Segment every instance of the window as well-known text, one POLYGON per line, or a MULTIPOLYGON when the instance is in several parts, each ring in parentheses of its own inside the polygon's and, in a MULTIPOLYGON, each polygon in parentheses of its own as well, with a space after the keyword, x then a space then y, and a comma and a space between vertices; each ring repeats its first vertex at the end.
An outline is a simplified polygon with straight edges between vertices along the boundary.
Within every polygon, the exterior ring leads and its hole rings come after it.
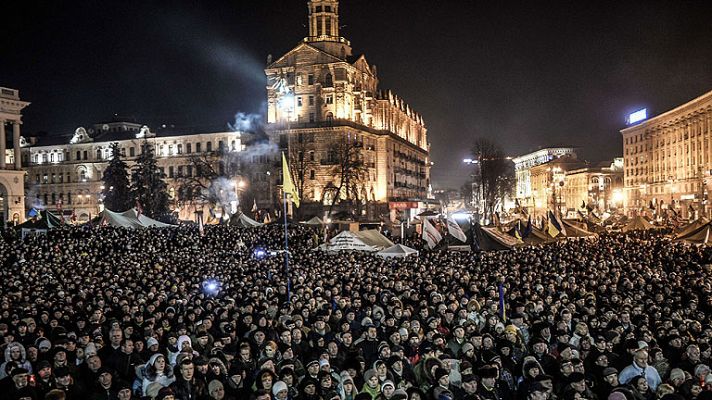
POLYGON ((318 12, 322 12, 323 9, 322 6, 316 6, 315 11, 315 12, 320 13, 318 12))
POLYGON ((303 103, 302 105, 302 98, 303 97, 299 96, 297 98, 297 107, 302 107, 303 103))
POLYGON ((225 150, 224 145, 224 143, 221 139, 218 143, 218 148, 220 152, 223 152, 225 150))
POLYGON ((86 150, 84 151, 83 152, 83 158, 84 160, 88 160, 88 151, 86 150))
POLYGON ((64 176, 61 172, 58 177, 59 181, 59 183, 63 183, 64 177, 64 176))
POLYGON ((44 204, 47 205, 48 203, 48 195, 46 192, 43 197, 44 197, 44 204))
POLYGON ((201 144, 202 143, 198 142, 195 147, 196 147, 196 151, 197 153, 201 153, 201 144))
POLYGON ((76 160, 81 160, 81 153, 82 152, 78 151, 76 153, 76 160))
POLYGON ((186 146, 186 153, 190 154, 192 151, 191 143, 187 143, 186 146))
POLYGON ((315 122, 315 113, 309 113, 309 122, 315 122))
POLYGON ((56 175, 57 174, 53 173, 51 175, 51 183, 54 183, 52 184, 56 183, 56 175))
POLYGON ((303 85, 303 76, 302 74, 298 74, 296 78, 296 84, 299 86, 303 85))
POLYGON ((185 174, 189 177, 192 177, 193 175, 193 166, 191 165, 187 165, 187 174, 185 174))
POLYGON ((177 169, 177 174, 178 176, 182 176, 183 174, 183 166, 178 166, 177 169))
POLYGON ((309 154, 309 161, 313 162, 314 160, 315 162, 315 155, 314 151, 310 151, 309 154))
POLYGON ((314 76, 313 74, 309 74, 308 77, 308 85, 313 85, 314 83, 314 76))
POLYGON ((43 183, 46 184, 48 183, 48 175, 45 173, 43 176, 43 183))
POLYGON ((85 182, 86 180, 86 170, 82 169, 79 172, 79 178, 80 182, 85 182))
POLYGON ((177 154, 182 154, 183 152, 183 146, 182 144, 178 144, 177 147, 177 154))
POLYGON ((55 153, 51 153, 50 156, 50 162, 53 162, 54 164, 55 160, 55 153))
POLYGON ((326 104, 331 105, 329 104, 333 104, 333 95, 327 95, 326 98, 326 104))
POLYGON ((206 152, 212 152, 212 142, 210 141, 206 143, 206 152))
POLYGON ((36 184, 39 184, 40 182, 40 176, 38 173, 36 176, 36 184))
POLYGON ((48 156, 45 152, 45 154, 42 154, 42 162, 45 163, 48 161, 48 156))
POLYGON ((168 176, 169 178, 173 178, 174 176, 174 168, 173 166, 169 166, 169 171, 168 176))
POLYGON ((96 152, 96 159, 98 160, 102 158, 102 151, 101 149, 97 149, 96 152))
POLYGON ((122 146, 121 151, 121 155, 122 157, 126 157, 126 148, 123 148, 122 146))
POLYGON ((67 172, 67 182, 70 183, 71 181, 71 176, 69 172, 67 172))
POLYGON ((57 194, 53 193, 51 195, 51 202, 52 204, 56 204, 56 195, 57 194))
POLYGON ((310 179, 313 180, 315 179, 315 172, 314 170, 310 170, 310 179))
POLYGON ((314 96, 309 96, 308 101, 309 106, 313 106, 314 104, 314 96))
POLYGON ((331 74, 329 73, 327 73, 325 77, 325 81, 324 85, 327 87, 329 87, 333 86, 333 78, 331 74))
POLYGON ((134 157, 135 155, 135 149, 134 147, 130 147, 129 150, 129 155, 130 157, 134 157))

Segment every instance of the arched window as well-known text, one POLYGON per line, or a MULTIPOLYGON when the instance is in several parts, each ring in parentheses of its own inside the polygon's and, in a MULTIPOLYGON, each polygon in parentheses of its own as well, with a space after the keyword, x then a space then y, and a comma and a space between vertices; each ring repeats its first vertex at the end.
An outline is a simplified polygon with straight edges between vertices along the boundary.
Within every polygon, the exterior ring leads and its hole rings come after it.
POLYGON ((329 87, 333 86, 333 79, 331 74, 329 73, 327 73, 325 77, 325 82, 324 86, 329 87))
POLYGON ((96 152, 96 158, 97 160, 102 158, 102 151, 101 149, 97 149, 96 152))

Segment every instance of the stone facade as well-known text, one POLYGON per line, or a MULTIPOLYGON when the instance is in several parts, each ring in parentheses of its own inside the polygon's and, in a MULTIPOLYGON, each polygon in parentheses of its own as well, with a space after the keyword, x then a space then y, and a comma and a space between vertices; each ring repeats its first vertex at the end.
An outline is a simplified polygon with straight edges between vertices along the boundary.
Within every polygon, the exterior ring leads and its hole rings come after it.
POLYGON ((21 160, 21 132, 22 116, 21 111, 31 103, 20 100, 19 91, 14 89, 0 87, 0 209, 2 222, 20 223, 25 221, 24 205, 25 201, 24 180, 25 173, 22 169, 21 160), (7 144, 7 135, 12 132, 11 151, 7 144))
POLYGON ((712 91, 662 114, 622 130, 624 157, 625 208, 630 215, 649 208, 651 203, 657 210, 669 208, 671 204, 677 212, 685 218, 703 215, 710 216, 710 205, 706 195, 712 189, 710 175, 712 171, 712 91), (696 215, 690 215, 693 210, 696 215))
MULTIPOLYGON (((112 155, 109 147, 111 143, 118 142, 129 168, 133 166, 145 140, 153 146, 159 168, 163 171, 172 203, 172 209, 180 219, 195 220, 195 211, 207 214, 208 210, 201 205, 182 204, 177 201, 178 176, 195 176, 197 172, 190 161, 191 156, 213 153, 221 149, 227 152, 241 152, 245 149, 239 132, 219 132, 188 134, 175 134, 168 131, 151 132, 148 127, 133 122, 114 121, 106 123, 96 124, 87 129, 79 127, 71 137, 48 138, 45 143, 41 140, 22 149, 22 156, 27 172, 25 183, 28 189, 27 208, 35 206, 45 207, 57 213, 61 206, 65 215, 74 212, 78 221, 85 222, 103 210, 101 193, 103 188, 102 175, 112 155)), ((237 192, 243 184, 240 177, 234 177, 237 192)))
POLYGON ((376 65, 370 65, 363 55, 352 59, 350 42, 339 35, 338 0, 309 1, 309 35, 292 50, 267 66, 267 129, 272 141, 288 154, 293 175, 303 177, 303 183, 297 182, 304 200, 329 204, 333 195, 352 198, 353 194, 360 200, 383 202, 390 200, 427 198, 430 182, 430 163, 427 130, 422 117, 399 97, 390 91, 380 89, 376 65), (341 186, 339 148, 350 147, 355 157, 362 161, 363 167, 359 177, 350 183, 351 188, 339 192, 332 189, 341 186))
POLYGON ((565 173, 563 192, 563 202, 569 214, 575 214, 576 210, 580 210, 583 204, 600 212, 616 210, 623 206, 623 158, 618 158, 611 162, 605 162, 595 166, 572 170, 565 173))
MULTIPOLYGON (((531 171, 533 167, 547 163, 560 157, 565 157, 576 158, 575 148, 571 147, 557 147, 555 148, 546 148, 538 150, 534 152, 519 156, 512 159, 515 167, 515 173, 516 185, 515 198, 518 200, 519 204, 530 212, 533 212, 537 201, 536 197, 542 195, 532 190, 533 188, 543 184, 542 182, 532 183, 531 171)), ((538 207, 542 207, 541 199, 540 197, 538 207)))
POLYGON ((548 210, 560 210, 562 215, 566 215, 567 211, 567 205, 564 201, 564 187, 566 184, 566 172, 581 168, 586 165, 572 156, 565 157, 555 158, 546 163, 537 165, 530 168, 531 190, 532 208, 530 212, 536 216, 541 215, 546 215, 548 210))

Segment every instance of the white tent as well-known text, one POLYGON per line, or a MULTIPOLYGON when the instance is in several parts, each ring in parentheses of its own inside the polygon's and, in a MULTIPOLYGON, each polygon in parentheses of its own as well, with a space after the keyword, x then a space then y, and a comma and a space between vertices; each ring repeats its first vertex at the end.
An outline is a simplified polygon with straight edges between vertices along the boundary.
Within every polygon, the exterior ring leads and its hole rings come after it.
POLYGON ((389 240, 379 232, 375 230, 368 230, 359 232, 343 231, 334 237, 327 243, 319 246, 319 249, 326 251, 360 251, 375 252, 393 246, 393 242, 389 240))
POLYGON ((399 244, 394 245, 388 248, 378 252, 376 255, 380 256, 384 258, 389 258, 396 257, 403 258, 412 255, 418 256, 419 252, 418 251, 409 247, 399 244))
POLYGON ((263 226, 264 224, 256 221, 248 217, 244 213, 240 213, 238 216, 234 216, 231 218, 230 225, 244 227, 248 228, 257 227, 263 226))
POLYGON ((315 216, 316 217, 314 217, 307 221, 303 222, 303 224, 308 225, 320 226, 325 224, 320 218, 315 216))
POLYGON ((104 225, 104 224, 117 227, 135 228, 158 227, 173 227, 174 225, 164 223, 153 219, 143 214, 137 217, 137 210, 133 208, 119 214, 105 208, 102 212, 100 225, 104 225))

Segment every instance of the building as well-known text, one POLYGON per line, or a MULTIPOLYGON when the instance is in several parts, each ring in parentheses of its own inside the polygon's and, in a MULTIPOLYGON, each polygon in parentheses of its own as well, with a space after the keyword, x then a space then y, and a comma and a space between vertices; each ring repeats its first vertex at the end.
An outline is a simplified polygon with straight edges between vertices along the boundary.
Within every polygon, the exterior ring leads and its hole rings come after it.
POLYGON ((287 153, 295 182, 303 200, 324 205, 346 199, 362 203, 425 199, 430 185, 430 164, 427 131, 423 118, 402 99, 390 91, 381 89, 376 66, 369 63, 363 55, 353 57, 350 42, 339 35, 339 4, 338 0, 316 0, 308 2, 308 35, 294 48, 266 67, 268 108, 267 129, 272 141, 287 153))
POLYGON ((16 224, 24 221, 24 205, 25 201, 24 182, 25 173, 22 168, 21 161, 21 138, 22 110, 31 103, 20 100, 19 91, 14 89, 0 87, 0 209, 2 213, 2 221, 4 225, 8 220, 16 224), (8 146, 8 132, 12 132, 12 139, 8 146))
MULTIPOLYGON (((515 197, 521 206, 525 208, 530 212, 534 210, 537 196, 542 196, 542 194, 533 191, 533 187, 531 175, 531 168, 544 164, 561 157, 576 158, 575 148, 571 147, 552 147, 538 150, 534 152, 519 156, 512 159, 514 163, 515 171, 516 186, 515 197)), ((543 204, 540 198, 539 207, 543 204)), ((544 182, 538 182, 537 185, 544 184, 544 182)))
POLYGON ((658 211, 672 207, 681 215, 686 218, 701 214, 710 216, 710 205, 707 199, 712 183, 710 176, 712 169, 712 90, 701 96, 664 113, 621 130, 623 138, 624 160, 625 210, 630 214, 636 213, 651 207, 658 211))
MULTIPOLYGON (((127 164, 131 167, 142 150, 144 143, 152 144, 159 168, 165 176, 172 209, 178 218, 186 220, 196 220, 195 212, 203 213, 208 220, 208 205, 196 202, 186 203, 179 201, 177 194, 180 177, 198 177, 197 164, 191 160, 196 158, 213 162, 215 169, 226 168, 225 162, 230 154, 238 154, 245 149, 240 132, 226 132, 222 131, 206 133, 181 132, 176 129, 163 129, 153 133, 147 126, 122 118, 116 118, 111 121, 92 125, 88 128, 78 127, 72 135, 50 137, 30 138, 22 150, 22 159, 26 166, 27 208, 36 207, 45 208, 68 215, 74 214, 79 222, 85 222, 103 210, 102 197, 103 184, 102 175, 112 155, 109 146, 114 142, 118 143, 127 164)), ((234 175, 226 186, 225 191, 234 190, 234 195, 226 196, 226 207, 236 207, 240 192, 247 183, 240 175, 234 175)), ((217 207, 221 213, 223 207, 217 207)))
POLYGON ((564 176, 563 201, 568 214, 576 214, 576 210, 581 210, 583 205, 599 212, 612 211, 622 208, 623 204, 623 158, 617 158, 610 162, 603 162, 596 165, 567 171, 564 176))
POLYGON ((531 194, 531 200, 532 208, 530 213, 534 215, 546 215, 548 210, 559 210, 565 217, 567 213, 567 205, 564 201, 564 187, 566 184, 566 172, 584 167, 585 163, 578 160, 572 155, 552 159, 551 161, 531 167, 530 170, 531 194))

